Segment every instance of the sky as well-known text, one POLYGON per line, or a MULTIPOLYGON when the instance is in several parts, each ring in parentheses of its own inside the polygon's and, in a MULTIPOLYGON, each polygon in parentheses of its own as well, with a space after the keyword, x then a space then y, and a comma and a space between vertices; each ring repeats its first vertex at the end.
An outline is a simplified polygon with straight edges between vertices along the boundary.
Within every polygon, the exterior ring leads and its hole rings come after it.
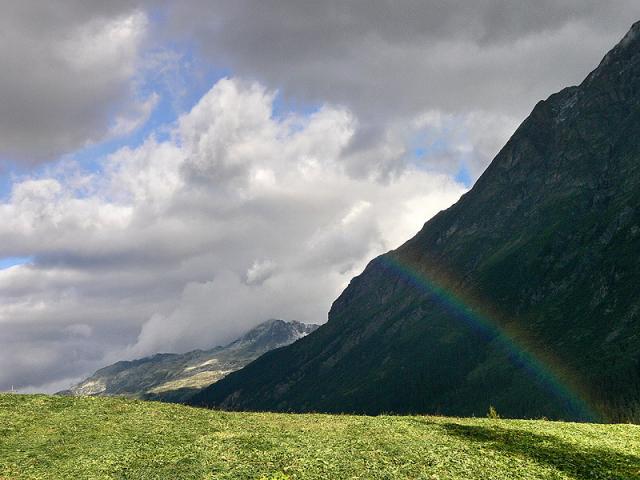
POLYGON ((224 344, 269 317, 324 324, 331 303, 372 258, 398 246, 415 234, 431 216, 455 202, 471 186, 537 102, 564 87, 579 83, 640 16, 638 0, 593 1, 436 0, 328 0, 317 2, 294 0, 66 1, 0 0, 0 63, 0 267, 0 390, 52 392, 66 388, 106 364, 160 352, 180 352, 224 344))

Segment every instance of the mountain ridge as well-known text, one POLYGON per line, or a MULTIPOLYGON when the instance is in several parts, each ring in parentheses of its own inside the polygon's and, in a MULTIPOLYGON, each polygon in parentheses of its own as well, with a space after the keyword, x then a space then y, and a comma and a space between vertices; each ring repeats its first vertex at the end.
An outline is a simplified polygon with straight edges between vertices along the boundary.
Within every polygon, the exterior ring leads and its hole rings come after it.
POLYGON ((167 401, 183 401, 200 389, 213 383, 231 372, 243 367, 266 352, 292 343, 316 329, 319 325, 276 319, 270 319, 253 328, 237 339, 224 346, 219 346, 206 350, 198 349, 181 354, 173 353, 159 353, 139 359, 120 361, 102 368, 89 377, 67 390, 59 393, 67 395, 109 396, 120 395, 167 401))

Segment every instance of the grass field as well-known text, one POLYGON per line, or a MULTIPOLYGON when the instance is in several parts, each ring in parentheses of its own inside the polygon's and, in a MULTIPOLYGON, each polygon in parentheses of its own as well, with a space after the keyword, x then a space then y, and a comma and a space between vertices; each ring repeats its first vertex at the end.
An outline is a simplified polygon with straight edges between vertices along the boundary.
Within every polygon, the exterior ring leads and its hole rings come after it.
POLYGON ((516 420, 466 419, 415 416, 407 417, 381 416, 377 417, 241 413, 209 411, 175 405, 110 398, 80 398, 0 394, 0 479, 337 479, 598 479, 640 479, 640 425, 600 425, 516 420))

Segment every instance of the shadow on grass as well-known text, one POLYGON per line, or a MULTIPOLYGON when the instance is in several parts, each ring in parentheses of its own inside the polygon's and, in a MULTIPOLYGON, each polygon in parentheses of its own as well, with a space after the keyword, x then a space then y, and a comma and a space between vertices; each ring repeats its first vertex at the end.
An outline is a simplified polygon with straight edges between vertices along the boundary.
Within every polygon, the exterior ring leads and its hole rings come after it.
POLYGON ((548 465, 577 479, 623 479, 636 480, 640 479, 640 457, 624 454, 610 450, 585 447, 581 448, 549 435, 542 435, 520 430, 514 430, 497 427, 471 426, 449 423, 440 425, 450 434, 465 440, 481 443, 485 446, 501 452, 527 457, 539 463, 548 465))

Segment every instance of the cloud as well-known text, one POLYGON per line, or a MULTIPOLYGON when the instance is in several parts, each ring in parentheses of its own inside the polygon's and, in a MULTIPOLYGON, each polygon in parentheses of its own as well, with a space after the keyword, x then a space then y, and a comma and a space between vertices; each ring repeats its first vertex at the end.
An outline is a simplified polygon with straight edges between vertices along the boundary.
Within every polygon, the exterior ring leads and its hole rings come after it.
POLYGON ((293 0, 237 1, 192 1, 171 4, 171 20, 176 30, 199 42, 202 53, 217 64, 283 89, 286 94, 309 101, 327 101, 348 106, 360 119, 367 118, 374 122, 385 121, 394 116, 410 116, 426 110, 443 109, 447 111, 488 110, 522 116, 540 99, 567 85, 580 81, 640 15, 640 4, 631 0, 617 0, 614 4, 580 0, 546 0, 535 2, 516 2, 503 0, 453 1, 384 0, 328 1, 318 4, 293 0))
POLYGON ((124 111, 115 118, 107 136, 118 137, 125 136, 135 131, 147 122, 159 101, 159 95, 154 92, 149 97, 142 101, 134 102, 129 109, 124 111))
MULTIPOLYGON (((45 2, 22 1, 18 2, 5 2, 0 22, 3 38, 0 48, 0 58, 3 68, 0 85, 0 159, 31 164, 53 159, 59 155, 76 149, 88 143, 102 140, 109 132, 114 116, 131 114, 128 106, 137 99, 134 84, 140 52, 148 30, 147 14, 132 2, 117 1, 101 6, 98 2, 58 1, 45 2)), ((119 134, 124 132, 121 120, 117 128, 119 134)))
POLYGON ((24 178, 14 184, 10 196, 0 207, 0 256, 31 257, 32 262, 0 270, 0 323, 2 327, 0 388, 33 388, 77 378, 109 362, 162 351, 181 351, 223 344, 258 322, 274 317, 324 323, 331 302, 371 257, 399 245, 420 228, 426 219, 453 202, 466 189, 446 175, 429 171, 403 157, 394 132, 386 132, 367 152, 368 159, 394 157, 397 165, 392 173, 383 162, 366 162, 349 149, 361 126, 350 110, 326 104, 311 114, 274 113, 274 92, 257 83, 227 77, 217 82, 202 99, 176 122, 167 140, 159 141, 152 133, 138 148, 122 148, 104 159, 98 171, 84 171, 80 165, 67 164, 46 174, 24 178))
POLYGON ((475 179, 481 174, 515 129, 518 122, 510 116, 482 111, 470 111, 464 114, 449 114, 436 110, 431 110, 416 117, 408 129, 417 132, 413 142, 416 147, 416 154, 420 163, 433 170, 440 171, 448 171, 454 174, 466 169, 470 176, 475 179))
MULTIPOLYGON (((193 0, 170 4, 168 17, 175 36, 186 38, 198 45, 201 56, 215 65, 281 90, 283 96, 294 102, 311 104, 329 102, 347 107, 361 123, 355 145, 366 150, 391 123, 405 130, 415 117, 434 111, 466 121, 464 115, 485 116, 497 127, 498 135, 483 129, 483 142, 502 145, 509 138, 503 132, 525 117, 537 102, 564 87, 581 81, 640 15, 640 3, 634 0, 619 0, 607 3, 593 0, 544 0, 535 2, 498 0, 463 1, 411 0, 371 0, 308 2, 292 0, 220 0, 214 1, 193 0)), ((487 158, 468 166, 474 180, 487 164, 487 158)), ((365 163, 370 156, 365 153, 361 155, 365 163)))

